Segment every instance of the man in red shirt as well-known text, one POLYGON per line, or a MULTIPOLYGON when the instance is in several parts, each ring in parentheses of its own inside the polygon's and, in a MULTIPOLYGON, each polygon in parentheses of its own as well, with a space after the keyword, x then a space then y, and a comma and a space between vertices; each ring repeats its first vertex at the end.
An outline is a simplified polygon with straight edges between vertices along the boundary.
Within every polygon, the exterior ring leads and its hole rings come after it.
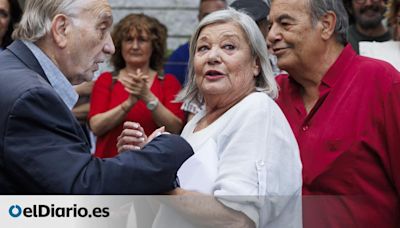
POLYGON ((303 165, 303 213, 305 227, 400 227, 400 176, 399 172, 400 162, 400 73, 387 63, 377 60, 359 56, 353 50, 346 40, 346 31, 348 27, 347 16, 342 1, 320 0, 272 0, 271 10, 269 15, 270 29, 268 36, 268 42, 278 59, 278 67, 289 74, 276 77, 280 87, 280 94, 277 101, 288 119, 298 141, 303 165))

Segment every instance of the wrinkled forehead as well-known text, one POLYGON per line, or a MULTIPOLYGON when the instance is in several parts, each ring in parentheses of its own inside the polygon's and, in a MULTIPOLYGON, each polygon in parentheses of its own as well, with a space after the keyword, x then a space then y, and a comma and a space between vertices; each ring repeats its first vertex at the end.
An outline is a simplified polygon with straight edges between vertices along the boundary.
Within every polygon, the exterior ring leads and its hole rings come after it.
POLYGON ((248 37, 244 30, 239 23, 238 23, 234 21, 217 21, 217 22, 206 25, 202 27, 197 38, 197 41, 201 41, 208 40, 210 36, 217 37, 215 38, 222 39, 231 38, 246 42, 248 45, 248 37))
POLYGON ((107 0, 94 0, 92 11, 96 14, 102 15, 103 14, 107 14, 105 15, 111 16, 112 14, 112 10, 110 5, 107 0))
POLYGON ((302 17, 309 17, 311 12, 310 9, 310 0, 272 0, 270 12, 267 18, 270 22, 278 19, 285 15, 288 17, 293 17, 297 16, 302 17))
POLYGON ((110 5, 107 0, 84 0, 86 1, 86 3, 83 7, 81 14, 85 14, 90 17, 94 20, 107 20, 113 22, 112 9, 110 5))

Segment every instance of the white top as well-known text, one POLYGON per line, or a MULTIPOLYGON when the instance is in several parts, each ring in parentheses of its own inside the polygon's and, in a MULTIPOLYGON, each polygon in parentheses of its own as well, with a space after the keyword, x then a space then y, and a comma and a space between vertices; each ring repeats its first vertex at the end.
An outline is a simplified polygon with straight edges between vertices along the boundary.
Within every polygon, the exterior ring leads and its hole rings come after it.
MULTIPOLYGON (((300 158, 297 143, 286 119, 276 103, 264 93, 255 92, 245 98, 226 112, 209 126, 197 132, 193 132, 198 122, 205 114, 204 110, 200 111, 184 128, 182 135, 193 147, 195 154, 184 163, 178 172, 180 183, 183 189, 195 191, 215 196, 224 205, 235 210, 242 211, 260 227, 289 227, 301 227, 301 187, 302 183, 300 158), (282 215, 292 209, 289 218, 282 215), (246 196, 245 200, 239 196, 246 196), (288 203, 292 204, 288 209, 288 203), (293 216, 294 210, 297 215, 293 216)), ((152 227, 191 227, 172 210, 168 210, 162 206, 152 227)))
POLYGON ((360 54, 361 55, 385 61, 389 63, 395 67, 399 72, 400 70, 400 41, 395 41, 377 42, 361 41, 363 42, 359 42, 359 46, 360 54))

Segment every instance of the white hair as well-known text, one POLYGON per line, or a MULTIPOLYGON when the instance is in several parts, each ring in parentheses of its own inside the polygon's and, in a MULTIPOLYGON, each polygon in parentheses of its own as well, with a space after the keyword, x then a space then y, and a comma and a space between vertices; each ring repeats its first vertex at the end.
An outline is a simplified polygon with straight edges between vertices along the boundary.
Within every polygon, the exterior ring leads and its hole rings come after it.
POLYGON ((24 13, 19 24, 13 33, 13 39, 17 39, 26 40, 34 42, 45 36, 46 34, 50 32, 52 21, 56 15, 63 14, 72 17, 76 16, 82 11, 89 1, 75 0, 27 0, 26 3, 24 13))
POLYGON ((256 90, 259 91, 264 92, 272 98, 275 99, 278 94, 278 89, 269 60, 267 48, 264 37, 256 24, 252 18, 246 14, 238 11, 232 8, 225 9, 214 12, 208 15, 200 22, 191 38, 190 45, 190 53, 188 73, 188 80, 187 84, 184 88, 178 95, 176 100, 181 101, 188 100, 194 102, 199 105, 202 105, 204 101, 203 97, 198 88, 195 81, 195 74, 193 61, 196 50, 196 44, 200 33, 203 28, 211 24, 232 22, 240 26, 249 43, 252 56, 257 59, 261 69, 258 77, 255 77, 256 83, 256 90))

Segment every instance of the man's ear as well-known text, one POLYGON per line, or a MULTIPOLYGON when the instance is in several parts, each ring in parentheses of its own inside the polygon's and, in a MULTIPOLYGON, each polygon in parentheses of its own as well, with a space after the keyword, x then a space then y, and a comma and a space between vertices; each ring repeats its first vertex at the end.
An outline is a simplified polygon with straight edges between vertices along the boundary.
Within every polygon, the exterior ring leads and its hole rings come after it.
POLYGON ((335 31, 336 23, 337 19, 336 15, 333 11, 329 11, 319 19, 322 25, 321 37, 325 40, 327 40, 331 38, 335 31))
POLYGON ((53 39, 58 47, 63 48, 65 48, 67 44, 67 33, 69 28, 67 28, 71 25, 69 20, 68 17, 62 14, 59 14, 55 16, 52 22, 51 28, 51 32, 53 39))

